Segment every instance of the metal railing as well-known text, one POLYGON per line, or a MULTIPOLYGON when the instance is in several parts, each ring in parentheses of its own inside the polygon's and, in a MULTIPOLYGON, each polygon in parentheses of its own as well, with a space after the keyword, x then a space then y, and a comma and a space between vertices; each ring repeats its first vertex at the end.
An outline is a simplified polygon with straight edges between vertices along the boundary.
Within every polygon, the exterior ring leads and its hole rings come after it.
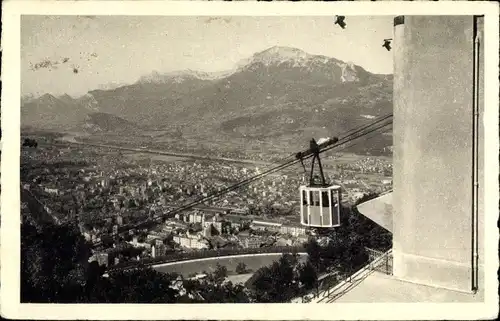
POLYGON ((385 252, 381 252, 370 248, 364 248, 367 250, 369 257, 369 269, 380 272, 388 275, 392 275, 393 271, 393 260, 392 251, 385 252))
POLYGON ((373 249, 366 248, 369 255, 369 263, 342 281, 338 282, 333 286, 321 292, 319 296, 316 297, 316 303, 329 303, 333 302, 359 284, 371 274, 375 271, 381 272, 387 274, 392 275, 392 249, 384 253, 373 249))

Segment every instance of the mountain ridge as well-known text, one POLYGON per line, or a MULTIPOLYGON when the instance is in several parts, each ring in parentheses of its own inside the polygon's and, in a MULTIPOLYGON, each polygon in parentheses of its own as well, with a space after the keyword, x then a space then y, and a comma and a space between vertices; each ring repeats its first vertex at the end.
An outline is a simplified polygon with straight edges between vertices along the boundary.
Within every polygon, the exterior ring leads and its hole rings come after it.
MULTIPOLYGON (((79 98, 70 100, 66 95, 62 98, 47 94, 22 105, 23 125, 56 127, 59 121, 60 128, 79 127, 88 120, 87 116, 95 112, 120 118, 123 122, 116 119, 113 123, 127 124, 135 128, 144 128, 157 130, 175 128, 191 139, 209 139, 219 142, 225 139, 243 139, 256 146, 263 142, 272 144, 279 140, 286 140, 288 145, 283 147, 295 148, 293 142, 297 137, 310 136, 330 136, 341 133, 366 122, 368 117, 375 117, 392 112, 392 75, 374 74, 357 65, 321 55, 313 55, 296 48, 275 46, 256 53, 243 61, 233 70, 216 73, 188 70, 165 73, 154 72, 141 78, 135 83, 110 89, 96 89, 79 98), (32 115, 35 110, 42 114, 53 115, 52 119, 48 116, 36 118, 32 115), (65 110, 72 110, 67 116, 63 117, 58 114, 65 110)), ((392 143, 386 139, 381 145, 386 147, 392 143)))

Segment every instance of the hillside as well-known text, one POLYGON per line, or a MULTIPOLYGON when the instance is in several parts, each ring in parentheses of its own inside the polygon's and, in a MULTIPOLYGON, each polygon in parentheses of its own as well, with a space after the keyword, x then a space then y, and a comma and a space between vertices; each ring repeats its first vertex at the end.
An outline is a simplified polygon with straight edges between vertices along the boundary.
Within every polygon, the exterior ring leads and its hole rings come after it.
MULTIPOLYGON (((284 150, 301 148, 312 137, 338 135, 354 127, 368 123, 370 118, 392 113, 392 76, 372 74, 360 67, 334 58, 309 54, 299 49, 284 47, 272 47, 240 62, 236 68, 230 72, 210 73, 189 70, 162 74, 157 72, 144 76, 134 84, 107 90, 92 90, 84 97, 77 99, 40 97, 23 105, 23 123, 43 127, 60 125, 65 128, 83 124, 90 113, 98 112, 117 116, 140 127, 150 130, 180 131, 186 139, 194 141, 191 145, 209 147, 220 146, 224 149, 239 148, 262 150, 266 146, 279 146, 284 150)), ((392 145, 392 137, 387 135, 362 146, 361 151, 383 148, 392 145)), ((121 126, 116 126, 106 127, 110 131, 120 130, 121 126)))
POLYGON ((139 130, 137 126, 133 123, 115 115, 99 112, 88 114, 85 120, 85 124, 82 126, 86 131, 91 133, 104 132, 122 133, 126 135, 135 133, 139 130))
POLYGON ((22 103, 21 110, 21 123, 24 127, 28 126, 38 129, 61 130, 67 130, 80 125, 85 122, 85 118, 91 111, 86 109, 85 106, 81 105, 71 97, 67 95, 60 97, 56 97, 50 94, 45 94, 38 98, 29 100, 28 102, 22 103))

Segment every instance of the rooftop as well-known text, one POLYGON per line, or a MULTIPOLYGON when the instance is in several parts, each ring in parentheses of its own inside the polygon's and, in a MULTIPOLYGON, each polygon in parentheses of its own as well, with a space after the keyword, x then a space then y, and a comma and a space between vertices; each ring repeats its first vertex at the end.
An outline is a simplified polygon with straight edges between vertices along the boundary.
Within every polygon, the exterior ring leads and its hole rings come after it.
POLYGON ((251 222, 253 223, 251 224, 256 225, 260 225, 275 226, 279 226, 284 225, 281 222, 268 220, 264 221, 255 220, 251 222))
POLYGON ((379 225, 391 232, 393 232, 393 215, 392 196, 392 192, 390 193, 384 194, 381 196, 358 205, 357 208, 359 212, 379 225))

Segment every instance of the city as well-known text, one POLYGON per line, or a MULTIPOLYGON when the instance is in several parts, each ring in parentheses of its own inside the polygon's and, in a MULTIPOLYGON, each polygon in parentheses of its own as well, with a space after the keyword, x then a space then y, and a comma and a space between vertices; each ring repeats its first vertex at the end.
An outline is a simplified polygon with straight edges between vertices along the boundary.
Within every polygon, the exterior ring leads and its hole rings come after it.
MULTIPOLYGON (((88 242, 102 245, 93 255, 92 259, 109 266, 163 256, 167 254, 222 249, 242 249, 278 246, 298 246, 308 242, 309 231, 300 224, 298 213, 298 187, 304 182, 304 174, 297 170, 291 170, 286 174, 278 173, 192 209, 169 217, 164 215, 177 208, 258 173, 260 168, 244 164, 224 163, 194 160, 146 161, 133 159, 132 155, 92 146, 65 144, 51 138, 31 136, 41 142, 36 148, 28 147, 22 149, 21 181, 24 189, 30 192, 60 222, 77 221, 79 230, 88 242), (147 221, 156 216, 163 216, 161 224, 151 223, 149 228, 129 229, 125 235, 118 236, 118 229, 147 221)), ((353 204, 364 195, 374 191, 381 193, 391 189, 391 163, 374 157, 360 157, 357 162, 340 164, 329 171, 329 178, 346 187, 344 201, 353 204), (363 179, 368 175, 376 176, 379 180, 368 184, 363 179)))

